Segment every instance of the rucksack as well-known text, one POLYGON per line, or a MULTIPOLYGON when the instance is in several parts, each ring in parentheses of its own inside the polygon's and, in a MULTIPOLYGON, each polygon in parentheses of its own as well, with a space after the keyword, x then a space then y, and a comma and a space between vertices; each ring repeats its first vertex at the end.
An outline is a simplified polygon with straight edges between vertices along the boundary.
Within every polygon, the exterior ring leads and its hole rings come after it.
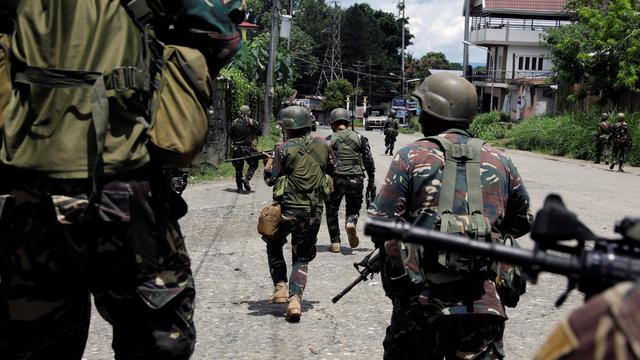
POLYGON ((336 174, 341 175, 362 175, 363 162, 362 157, 360 154, 360 145, 356 140, 358 135, 354 132, 348 131, 342 131, 334 134, 331 137, 330 143, 336 154, 337 159, 336 170, 336 174))
MULTIPOLYGON (((476 241, 487 242, 496 241, 492 236, 491 221, 484 215, 484 208, 481 182, 480 157, 484 141, 472 137, 467 144, 454 144, 444 137, 434 136, 423 139, 438 144, 444 153, 445 161, 438 201, 438 217, 436 223, 436 229, 442 232, 464 235, 476 241), (464 167, 466 175, 468 200, 468 214, 453 214, 457 175, 460 167, 464 167)), ((437 285, 462 280, 473 274, 486 274, 495 282, 498 293, 506 306, 514 307, 522 294, 526 292, 526 283, 521 274, 520 269, 506 264, 493 262, 491 259, 460 254, 454 251, 429 249, 428 259, 424 260, 425 252, 423 246, 400 242, 400 255, 410 282, 414 285, 422 286, 427 283, 437 285)), ((518 243, 508 235, 498 241, 511 246, 519 247, 518 243)), ((415 223, 421 222, 419 216, 415 223)))

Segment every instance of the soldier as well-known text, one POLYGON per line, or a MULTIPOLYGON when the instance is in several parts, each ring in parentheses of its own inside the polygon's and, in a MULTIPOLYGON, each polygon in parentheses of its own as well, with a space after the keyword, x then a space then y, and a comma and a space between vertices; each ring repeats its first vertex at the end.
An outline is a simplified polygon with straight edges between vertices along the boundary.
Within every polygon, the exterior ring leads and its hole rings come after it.
POLYGON ((609 164, 609 136, 611 127, 609 121, 609 114, 605 112, 601 114, 601 120, 598 126, 597 130, 594 134, 594 138, 596 145, 596 158, 595 163, 599 165, 601 157, 604 152, 605 164, 609 164))
MULTIPOLYGON (((415 142, 401 149, 393 159, 382 188, 369 210, 370 216, 397 218, 429 229, 475 235, 477 241, 500 241, 504 238, 522 236, 530 230, 533 220, 529 210, 529 196, 515 167, 508 156, 478 139, 473 139, 467 130, 477 109, 477 97, 474 86, 460 76, 449 74, 435 74, 426 78, 414 95, 419 99, 423 110, 420 117, 423 133, 430 137, 415 142)), ((490 359, 503 358, 502 337, 506 317, 504 305, 514 306, 524 289, 523 280, 515 277, 515 268, 501 268, 498 274, 484 261, 470 259, 453 252, 439 252, 401 241, 391 240, 381 244, 374 238, 377 245, 383 246, 386 257, 382 273, 383 285, 393 304, 393 312, 384 341, 385 359, 422 358, 426 359, 459 358, 490 359)))
POLYGON ((334 190, 327 204, 327 223, 331 244, 329 250, 335 253, 340 253, 340 232, 338 222, 338 212, 343 196, 346 203, 346 212, 345 229, 347 233, 350 246, 355 249, 359 244, 359 239, 356 233, 356 226, 363 200, 364 178, 363 168, 367 171, 368 181, 367 192, 375 188, 375 165, 371 153, 367 138, 356 132, 349 129, 350 118, 346 109, 338 108, 330 112, 331 126, 334 133, 327 138, 336 154, 337 162, 336 169, 333 179, 334 190))
POLYGON ((393 151, 395 142, 398 134, 398 127, 399 129, 398 123, 395 117, 396 112, 392 109, 383 127, 383 132, 385 136, 385 154, 393 155, 393 151))
POLYGON ((321 220, 323 202, 330 196, 330 177, 335 167, 334 155, 330 146, 324 139, 311 136, 311 113, 302 106, 289 106, 281 111, 279 118, 286 133, 288 141, 276 147, 274 157, 265 164, 264 178, 267 185, 274 186, 273 200, 281 205, 281 216, 278 229, 273 236, 262 236, 266 244, 270 272, 275 288, 268 301, 272 303, 288 303, 285 319, 292 322, 299 321, 301 314, 301 299, 307 282, 308 264, 316 257, 316 242, 321 220), (292 270, 287 290, 287 269, 283 253, 283 247, 291 233, 292 251, 292 270))
POLYGON ((538 351, 534 359, 539 360, 581 360, 604 359, 640 359, 640 335, 637 324, 640 323, 640 286, 633 282, 622 282, 595 296, 560 322, 553 330, 544 344, 538 351))
MULTIPOLYGON (((171 189, 159 163, 158 153, 152 153, 148 132, 147 101, 149 97, 146 68, 139 68, 147 45, 140 27, 123 2, 104 0, 0 1, 0 14, 5 6, 13 6, 11 57, 13 75, 10 83, 12 100, 0 111, 0 177, 3 191, 0 195, 0 359, 81 359, 89 330, 91 294, 100 315, 114 327, 112 345, 116 359, 189 359, 195 344, 195 328, 193 322, 195 291, 190 262, 178 222, 187 207, 184 201, 171 189)), ((226 48, 214 65, 222 66, 236 51, 226 48)), ((149 16, 149 9, 137 3, 136 11, 149 16)), ((215 20, 223 22, 221 9, 215 20)))
POLYGON ((612 144, 613 142, 612 159, 610 169, 614 168, 616 161, 618 164, 618 172, 624 172, 623 165, 626 160, 632 145, 632 141, 630 127, 625 121, 625 113, 617 113, 617 122, 611 130, 612 144))
MULTIPOLYGON (((249 117, 250 113, 250 109, 246 104, 240 107, 241 116, 233 121, 229 135, 232 141, 232 158, 239 158, 252 155, 258 152, 257 147, 257 138, 261 133, 261 128, 259 123, 249 117)), ((251 191, 250 181, 258 167, 259 158, 236 160, 232 162, 235 169, 235 174, 237 189, 237 193, 242 193, 244 188, 247 192, 251 191), (246 160, 248 167, 247 173, 243 176, 244 164, 246 160)))

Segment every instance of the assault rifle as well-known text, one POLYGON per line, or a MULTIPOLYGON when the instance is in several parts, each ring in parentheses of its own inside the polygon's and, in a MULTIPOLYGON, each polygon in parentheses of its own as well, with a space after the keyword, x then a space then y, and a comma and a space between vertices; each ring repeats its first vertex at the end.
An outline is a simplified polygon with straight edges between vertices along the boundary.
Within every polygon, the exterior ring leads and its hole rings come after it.
POLYGON ((612 239, 598 237, 576 218, 575 214, 567 210, 561 198, 557 195, 549 195, 545 201, 544 206, 538 213, 530 236, 536 244, 532 250, 473 240, 469 238, 416 227, 399 220, 369 219, 365 225, 365 234, 372 236, 375 241, 395 239, 422 245, 428 248, 445 249, 474 256, 480 259, 503 262, 519 266, 529 281, 535 284, 540 272, 545 271, 566 276, 568 280, 567 290, 556 300, 556 306, 560 306, 566 299, 569 293, 576 288, 585 295, 586 299, 622 281, 634 280, 640 277, 640 219, 627 218, 617 223, 614 231, 622 236, 612 239))
POLYGON ((334 304, 338 301, 346 294, 362 281, 366 281, 371 278, 373 278, 373 274, 380 272, 382 267, 382 264, 380 256, 380 250, 376 249, 370 253, 364 258, 359 262, 353 264, 356 269, 361 275, 357 278, 331 300, 334 304))
POLYGON ((227 163, 235 161, 244 160, 255 159, 255 158, 259 159, 263 159, 266 157, 273 157, 274 155, 274 150, 270 150, 266 151, 263 151, 252 154, 247 156, 235 158, 227 159, 223 162, 227 163))

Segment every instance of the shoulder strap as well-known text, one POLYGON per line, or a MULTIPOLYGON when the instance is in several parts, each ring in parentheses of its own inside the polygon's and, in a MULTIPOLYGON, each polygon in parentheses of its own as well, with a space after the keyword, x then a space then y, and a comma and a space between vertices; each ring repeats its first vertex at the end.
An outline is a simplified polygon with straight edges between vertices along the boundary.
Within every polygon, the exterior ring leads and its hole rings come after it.
POLYGON ((443 137, 433 136, 422 139, 438 144, 444 153, 445 157, 445 162, 438 204, 439 212, 442 213, 447 212, 452 213, 454 205, 455 188, 458 164, 464 164, 466 173, 467 186, 469 210, 469 214, 479 213, 483 215, 484 211, 481 182, 480 161, 480 154, 485 141, 471 137, 467 144, 454 144, 449 140, 443 137))
POLYGON ((289 140, 291 141, 297 145, 305 151, 313 159, 317 166, 319 166, 323 175, 325 172, 325 168, 322 164, 322 162, 319 156, 313 149, 308 146, 307 139, 303 139, 302 143, 297 141, 294 139, 289 140))

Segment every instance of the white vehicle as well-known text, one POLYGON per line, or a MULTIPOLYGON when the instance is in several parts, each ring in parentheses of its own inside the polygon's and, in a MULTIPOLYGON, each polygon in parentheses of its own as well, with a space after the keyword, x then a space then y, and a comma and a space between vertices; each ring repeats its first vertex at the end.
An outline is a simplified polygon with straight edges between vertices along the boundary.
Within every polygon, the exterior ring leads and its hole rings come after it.
POLYGON ((366 131, 376 128, 383 128, 384 124, 387 119, 388 109, 384 106, 372 106, 367 108, 365 115, 363 119, 363 124, 366 131))

